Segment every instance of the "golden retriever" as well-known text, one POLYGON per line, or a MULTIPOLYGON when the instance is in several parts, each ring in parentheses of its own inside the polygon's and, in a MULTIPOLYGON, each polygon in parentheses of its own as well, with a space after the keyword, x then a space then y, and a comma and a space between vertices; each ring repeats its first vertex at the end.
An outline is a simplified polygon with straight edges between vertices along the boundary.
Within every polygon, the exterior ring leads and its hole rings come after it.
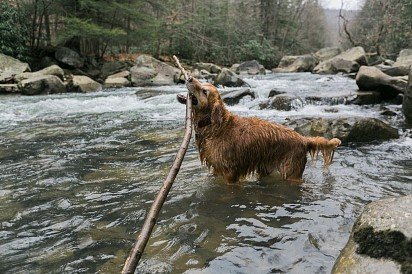
MULTIPOLYGON (((260 176, 265 176, 277 170, 285 180, 300 181, 307 161, 307 152, 314 158, 320 150, 324 156, 324 165, 329 165, 332 161, 335 149, 342 143, 336 138, 329 140, 323 137, 305 137, 291 129, 279 124, 273 123, 257 118, 240 117, 231 113, 225 106, 217 89, 212 84, 206 83, 202 84, 196 78, 191 78, 187 85, 193 105, 193 116, 196 145, 200 155, 200 161, 212 169, 214 174, 223 176, 225 182, 230 184, 238 182, 241 178, 254 173, 260 176)), ((178 95, 178 102, 185 104, 187 99, 185 95, 178 95)))

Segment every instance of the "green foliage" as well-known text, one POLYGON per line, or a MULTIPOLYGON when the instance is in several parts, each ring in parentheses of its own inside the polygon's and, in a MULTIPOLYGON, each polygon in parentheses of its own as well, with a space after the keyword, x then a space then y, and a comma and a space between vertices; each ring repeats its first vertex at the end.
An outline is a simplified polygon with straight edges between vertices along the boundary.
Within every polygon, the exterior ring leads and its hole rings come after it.
POLYGON ((353 24, 351 30, 352 38, 357 44, 363 46, 367 52, 376 52, 385 57, 396 57, 401 49, 412 47, 412 2, 409 0, 384 0, 380 1, 370 0, 366 0, 365 4, 353 24))
POLYGON ((16 7, 11 5, 6 2, 0 3, 0 52, 7 55, 23 60, 28 60, 28 53, 27 44, 29 37, 29 30, 27 22, 27 15, 21 10, 16 7))
POLYGON ((91 20, 85 20, 77 18, 66 18, 64 22, 65 22, 65 30, 61 32, 60 36, 58 41, 61 43, 69 40, 74 37, 78 37, 90 39, 102 39, 105 41, 114 41, 123 37, 127 34, 125 31, 119 28, 108 29, 91 22, 91 20))
POLYGON ((254 59, 258 61, 262 64, 267 67, 272 67, 278 62, 280 58, 277 54, 279 52, 277 48, 272 46, 265 38, 261 43, 255 40, 250 40, 245 43, 238 46, 237 51, 239 55, 239 61, 246 60, 250 60, 254 59))

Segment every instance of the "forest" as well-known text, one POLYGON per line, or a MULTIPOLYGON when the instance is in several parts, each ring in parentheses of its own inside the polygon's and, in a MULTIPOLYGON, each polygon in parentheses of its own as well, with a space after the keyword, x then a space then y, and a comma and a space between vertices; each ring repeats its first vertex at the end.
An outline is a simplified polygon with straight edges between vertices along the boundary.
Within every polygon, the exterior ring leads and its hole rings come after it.
MULTIPOLYGON (((212 62, 222 65, 227 65, 246 60, 255 59, 269 67, 275 67, 283 55, 297 55, 313 52, 330 44, 327 34, 324 11, 317 0, 214 0, 208 1, 192 0, 188 1, 174 0, 129 0, 125 1, 89 0, 47 0, 13 1, 7 0, 0 3, 0 51, 11 56, 25 58, 38 55, 49 47, 64 45, 81 53, 99 58, 108 55, 139 53, 147 53, 156 57, 175 54, 187 60, 212 62)), ((362 9, 354 20, 349 20, 342 15, 340 19, 340 31, 343 47, 363 46, 367 52, 374 53, 384 57, 395 56, 402 49, 412 45, 412 3, 408 0, 366 0, 362 9)))

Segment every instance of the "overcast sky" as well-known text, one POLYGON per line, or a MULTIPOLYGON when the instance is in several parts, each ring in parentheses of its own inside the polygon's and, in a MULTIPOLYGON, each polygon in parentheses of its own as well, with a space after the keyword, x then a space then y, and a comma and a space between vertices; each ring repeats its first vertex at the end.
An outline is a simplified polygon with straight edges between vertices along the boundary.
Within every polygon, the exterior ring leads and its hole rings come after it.
POLYGON ((333 9, 340 9, 343 1, 343 8, 346 9, 360 9, 360 8, 362 4, 363 0, 320 0, 321 3, 324 8, 333 9))

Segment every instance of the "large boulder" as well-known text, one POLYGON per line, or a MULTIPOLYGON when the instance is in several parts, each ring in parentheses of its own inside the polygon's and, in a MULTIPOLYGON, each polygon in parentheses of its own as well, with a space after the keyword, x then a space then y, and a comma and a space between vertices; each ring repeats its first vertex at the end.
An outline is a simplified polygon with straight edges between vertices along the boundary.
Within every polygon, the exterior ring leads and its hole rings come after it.
POLYGON ((119 88, 126 87, 130 86, 130 82, 128 79, 121 77, 108 77, 105 81, 104 83, 104 87, 107 88, 119 88))
POLYGON ((235 87, 248 86, 247 83, 240 78, 232 71, 226 68, 223 68, 221 72, 217 75, 214 81, 214 85, 220 85, 230 87, 235 87))
POLYGON ((194 65, 194 69, 196 69, 200 71, 204 70, 208 72, 209 73, 217 74, 221 72, 222 68, 219 66, 212 63, 205 63, 199 62, 201 63, 197 63, 194 65))
POLYGON ((130 72, 126 70, 127 71, 122 71, 108 76, 107 78, 127 78, 127 80, 130 76, 130 72))
POLYGON ((30 68, 28 64, 20 61, 14 58, 0 53, 0 83, 14 82, 13 81, 15 76, 24 72, 29 72, 30 68))
POLYGON ((86 76, 78 75, 74 75, 71 83, 69 89, 70 92, 84 92, 82 93, 99 91, 102 89, 102 85, 90 78, 86 76))
POLYGON ((338 47, 325 47, 327 48, 323 48, 317 51, 314 55, 319 61, 325 61, 330 59, 340 54, 341 52, 340 48, 338 47))
POLYGON ((381 141, 389 140, 399 138, 398 130, 375 118, 352 117, 350 118, 330 119, 314 118, 307 118, 292 120, 288 122, 288 126, 293 128, 302 135, 309 136, 322 136, 328 138, 338 138, 347 143, 348 142, 360 143, 364 142, 381 141))
POLYGON ((101 78, 104 79, 111 75, 124 71, 127 71, 130 67, 130 66, 127 62, 123 61, 115 61, 111 62, 105 62, 101 68, 101 78))
POLYGON ((280 62, 278 68, 276 68, 272 71, 278 73, 299 72, 308 72, 312 71, 315 66, 316 66, 318 62, 317 58, 310 54, 306 55, 296 56, 284 56, 280 62))
POLYGON ((56 50, 55 55, 56 60, 57 60, 63 65, 72 68, 82 68, 84 65, 84 61, 82 57, 76 52, 68 48, 64 47, 61 47, 56 50))
POLYGON ((256 97, 255 93, 249 89, 240 89, 242 90, 238 90, 226 92, 222 92, 221 95, 222 100, 227 104, 230 105, 238 104, 241 99, 245 97, 249 96, 253 99, 257 98, 256 97))
POLYGON ((403 101, 403 105, 402 106, 403 112, 407 121, 412 122, 412 67, 411 65, 409 72, 409 76, 407 88, 406 88, 403 101))
POLYGON ((240 63, 238 67, 236 69, 236 73, 241 74, 255 75, 260 74, 264 74, 267 72, 266 71, 263 65, 261 65, 258 61, 254 60, 250 60, 252 61, 247 61, 240 63))
POLYGON ((41 76, 32 77, 28 79, 22 80, 19 84, 19 88, 22 94, 29 95, 51 94, 56 93, 62 93, 66 92, 66 88, 62 81, 57 76, 51 75, 39 75, 41 76))
POLYGON ((391 63, 386 62, 382 64, 377 65, 376 67, 386 74, 392 76, 404 76, 408 75, 409 71, 409 67, 412 66, 412 49, 405 49, 400 52, 398 57, 395 62, 391 63))
POLYGON ((14 78, 18 81, 20 81, 34 77, 48 75, 53 75, 58 77, 62 80, 64 80, 64 71, 60 67, 56 65, 51 65, 53 66, 48 67, 36 72, 25 72, 18 75, 14 78))
POLYGON ((399 93, 403 93, 407 85, 407 80, 403 76, 393 77, 388 75, 382 72, 382 71, 375 67, 362 66, 356 76, 356 82, 360 90, 368 91, 375 90, 380 92, 384 95, 386 94, 391 97, 393 97, 388 93, 392 93, 396 94, 399 93))
POLYGON ((382 199, 368 204, 354 225, 349 239, 347 244, 336 261, 332 271, 333 274, 348 273, 362 273, 366 274, 383 273, 412 273, 411 253, 412 239, 412 195, 402 197, 382 199))
POLYGON ((136 65, 131 68, 131 81, 133 86, 156 86, 171 85, 175 83, 179 78, 180 70, 158 60, 148 55, 140 55, 136 61, 136 65))
POLYGON ((350 73, 358 71, 359 67, 362 65, 367 65, 367 59, 365 51, 362 47, 354 47, 336 56, 331 59, 324 61, 318 64, 313 70, 314 73, 323 74, 335 74, 341 72, 346 73, 350 73))
POLYGON ((303 100, 299 97, 294 95, 288 94, 279 94, 259 104, 260 109, 274 109, 282 111, 286 111, 295 110, 301 108, 304 104, 303 100))

